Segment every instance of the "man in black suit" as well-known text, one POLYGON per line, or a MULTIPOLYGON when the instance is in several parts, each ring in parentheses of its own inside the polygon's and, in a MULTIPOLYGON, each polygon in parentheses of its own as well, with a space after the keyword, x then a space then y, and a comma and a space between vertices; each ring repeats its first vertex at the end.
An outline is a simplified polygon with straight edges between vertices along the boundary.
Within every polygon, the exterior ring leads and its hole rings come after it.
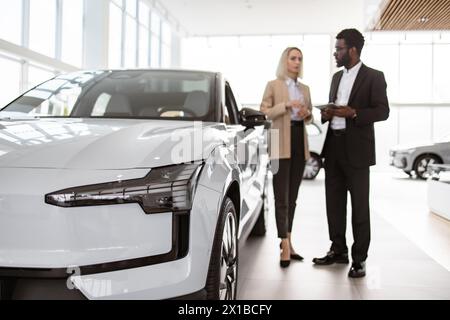
POLYGON ((364 37, 357 29, 345 29, 336 36, 335 51, 334 55, 338 67, 346 67, 333 75, 329 97, 330 105, 322 111, 322 122, 330 121, 322 153, 324 159, 327 215, 330 239, 332 243, 330 251, 323 258, 314 258, 313 262, 317 265, 329 265, 335 263, 349 263, 346 241, 346 222, 347 192, 350 191, 352 208, 352 225, 354 242, 351 249, 353 263, 348 275, 352 277, 362 277, 366 275, 365 263, 370 241, 369 185, 370 167, 375 164, 374 122, 386 120, 389 115, 389 107, 386 92, 386 83, 383 73, 365 66, 360 60, 360 56, 364 43, 364 37))

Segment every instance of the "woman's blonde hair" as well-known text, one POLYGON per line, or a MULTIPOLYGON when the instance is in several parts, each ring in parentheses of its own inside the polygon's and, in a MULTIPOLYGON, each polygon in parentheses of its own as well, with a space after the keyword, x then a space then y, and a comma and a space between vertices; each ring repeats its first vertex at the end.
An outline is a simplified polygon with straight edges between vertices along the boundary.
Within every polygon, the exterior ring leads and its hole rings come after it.
MULTIPOLYGON (((299 48, 295 47, 287 47, 283 52, 280 58, 278 66, 276 72, 276 77, 279 79, 285 79, 287 76, 287 62, 289 53, 293 50, 297 50, 298 51, 303 55, 302 51, 299 48)), ((297 77, 302 78, 303 76, 303 60, 300 65, 299 71, 297 77)))

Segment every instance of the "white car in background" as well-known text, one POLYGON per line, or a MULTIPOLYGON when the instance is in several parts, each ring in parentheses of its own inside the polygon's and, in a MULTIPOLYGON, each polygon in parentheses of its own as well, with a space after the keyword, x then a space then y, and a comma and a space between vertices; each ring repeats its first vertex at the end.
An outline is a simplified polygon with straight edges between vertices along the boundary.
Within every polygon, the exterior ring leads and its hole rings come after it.
POLYGON ((315 179, 318 174, 323 166, 322 158, 320 156, 325 141, 326 129, 329 123, 321 124, 319 116, 318 120, 317 118, 310 124, 306 126, 306 128, 308 135, 308 140, 311 158, 306 162, 303 178, 310 180, 315 179))
MULTIPOLYGON (((306 163, 304 171, 303 178, 308 180, 312 180, 316 178, 323 166, 323 162, 320 156, 325 141, 328 124, 328 122, 324 124, 321 123, 321 118, 320 113, 313 109, 314 117, 314 121, 310 124, 306 125, 306 129, 308 134, 308 141, 310 152, 311 157, 306 163)), ((259 110, 259 105, 253 104, 245 105, 250 108, 255 110, 259 110)))
POLYGON ((171 298, 236 299, 238 256, 238 239, 244 239, 253 229, 255 234, 264 234, 269 161, 265 131, 270 124, 263 113, 249 109, 239 109, 230 86, 220 73, 189 71, 151 70, 104 70, 80 72, 58 76, 25 93, 0 111, 0 293, 2 299, 165 299, 171 298))

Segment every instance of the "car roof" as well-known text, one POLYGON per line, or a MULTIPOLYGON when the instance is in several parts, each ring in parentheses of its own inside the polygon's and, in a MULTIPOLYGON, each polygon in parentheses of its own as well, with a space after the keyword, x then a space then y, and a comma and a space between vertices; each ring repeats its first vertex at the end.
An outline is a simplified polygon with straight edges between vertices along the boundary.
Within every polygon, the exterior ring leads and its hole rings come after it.
MULTIPOLYGON (((208 74, 218 75, 222 74, 220 72, 203 70, 185 69, 171 69, 151 68, 138 68, 128 69, 125 68, 121 69, 102 69, 98 71, 109 71, 113 72, 128 71, 126 72, 133 71, 139 71, 160 72, 173 72, 190 73, 194 72, 208 74)), ((91 70, 85 70, 88 71, 93 71, 91 70)))

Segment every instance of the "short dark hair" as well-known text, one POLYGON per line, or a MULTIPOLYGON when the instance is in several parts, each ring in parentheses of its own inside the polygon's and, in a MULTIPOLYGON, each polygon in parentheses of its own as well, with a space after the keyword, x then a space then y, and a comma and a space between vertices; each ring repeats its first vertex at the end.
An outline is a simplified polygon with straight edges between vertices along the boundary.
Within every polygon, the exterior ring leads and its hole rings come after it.
POLYGON ((361 52, 364 45, 364 40, 365 42, 363 35, 356 29, 345 29, 338 33, 338 34, 335 39, 344 39, 346 44, 349 48, 355 47, 358 53, 358 55, 361 55, 361 52))

